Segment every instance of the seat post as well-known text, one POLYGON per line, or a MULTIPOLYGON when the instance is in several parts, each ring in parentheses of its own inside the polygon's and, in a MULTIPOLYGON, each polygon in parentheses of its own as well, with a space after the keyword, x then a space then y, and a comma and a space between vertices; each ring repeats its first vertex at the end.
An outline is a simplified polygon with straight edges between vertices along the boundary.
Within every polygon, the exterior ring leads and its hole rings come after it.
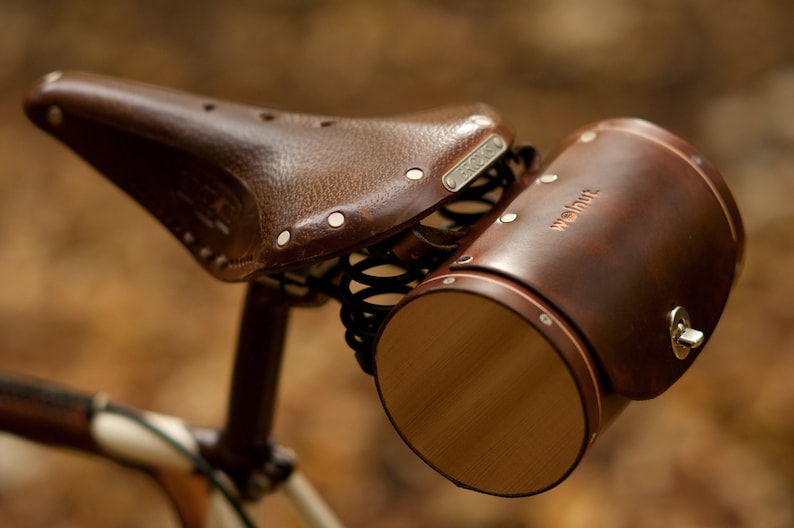
POLYGON ((290 307, 288 298, 277 288, 254 281, 249 283, 245 299, 230 390, 226 423, 218 442, 216 453, 227 461, 223 464, 230 473, 238 473, 237 477, 245 480, 249 474, 271 459, 273 447, 269 440, 273 419, 279 377, 290 307))

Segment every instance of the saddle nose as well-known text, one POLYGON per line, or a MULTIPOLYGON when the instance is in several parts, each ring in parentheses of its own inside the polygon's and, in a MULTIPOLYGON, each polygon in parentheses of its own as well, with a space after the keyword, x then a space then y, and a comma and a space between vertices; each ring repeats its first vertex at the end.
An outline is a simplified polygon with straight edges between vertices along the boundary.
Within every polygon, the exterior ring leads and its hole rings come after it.
POLYGON ((294 269, 370 246, 408 227, 455 196, 509 148, 514 130, 487 104, 469 104, 383 118, 345 118, 285 112, 224 101, 133 82, 89 74, 57 72, 46 76, 30 89, 23 106, 32 121, 67 145, 140 203, 178 238, 205 269, 217 278, 234 281, 294 269))

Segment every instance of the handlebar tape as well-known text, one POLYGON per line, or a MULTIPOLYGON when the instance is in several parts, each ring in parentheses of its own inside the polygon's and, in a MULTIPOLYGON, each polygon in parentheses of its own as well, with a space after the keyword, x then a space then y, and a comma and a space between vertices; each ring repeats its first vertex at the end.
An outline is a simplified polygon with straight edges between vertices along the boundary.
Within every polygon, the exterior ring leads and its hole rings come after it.
POLYGON ((94 408, 95 396, 65 388, 51 383, 23 377, 0 375, 0 429, 36 442, 72 448, 97 453, 98 447, 92 438, 90 430, 90 423, 94 408))

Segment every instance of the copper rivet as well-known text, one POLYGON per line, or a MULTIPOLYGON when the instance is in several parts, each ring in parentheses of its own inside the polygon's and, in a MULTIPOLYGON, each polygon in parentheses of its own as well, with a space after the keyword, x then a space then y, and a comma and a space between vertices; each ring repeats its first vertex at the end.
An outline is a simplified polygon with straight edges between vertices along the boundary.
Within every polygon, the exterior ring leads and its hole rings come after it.
POLYGON ((598 134, 594 131, 590 130, 585 132, 580 135, 579 140, 583 143, 588 143, 596 139, 597 135, 598 134))
POLYGON ((49 73, 44 76, 43 81, 45 83, 51 83, 56 81, 62 77, 62 72, 58 70, 49 73))
POLYGON ((278 246, 281 247, 285 246, 290 240, 291 238, 291 233, 287 230, 283 230, 278 236, 276 241, 278 246))
POLYGON ((504 213, 498 220, 502 223, 510 223, 516 220, 517 218, 517 214, 513 213, 504 213))
POLYGON ((465 255, 456 259, 455 263, 461 264, 466 263, 472 260, 472 257, 467 255, 465 255))
POLYGON ((451 277, 447 277, 442 280, 442 283, 448 285, 453 283, 457 280, 455 278, 451 277))
POLYGON ((490 117, 483 115, 475 115, 470 118, 472 122, 480 126, 493 126, 494 122, 490 117))
POLYGON ((329 226, 333 228, 337 228, 342 226, 345 222, 345 218, 342 213, 337 211, 337 212, 332 213, 328 216, 327 221, 329 226))
POLYGON ((539 182, 545 184, 553 183, 557 181, 558 179, 558 175, 556 174, 549 173, 541 176, 538 179, 539 182))
POLYGON ((55 127, 60 125, 63 121, 63 115, 62 111, 60 107, 56 105, 53 105, 47 108, 46 119, 49 125, 55 127))
POLYGON ((424 173, 421 169, 417 168, 413 168, 408 170, 405 174, 406 178, 414 181, 422 179, 424 175, 424 173))
POLYGON ((552 321, 551 317, 547 314, 546 313, 542 313, 539 317, 540 321, 545 325, 550 326, 552 325, 552 321))

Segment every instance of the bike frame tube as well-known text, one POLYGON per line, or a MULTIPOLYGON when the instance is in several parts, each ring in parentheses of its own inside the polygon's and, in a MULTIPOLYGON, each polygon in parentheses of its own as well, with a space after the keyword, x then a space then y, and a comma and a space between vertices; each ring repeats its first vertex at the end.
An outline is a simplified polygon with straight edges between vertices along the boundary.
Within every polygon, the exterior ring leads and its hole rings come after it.
MULTIPOLYGON (((104 454, 115 459, 131 463, 137 467, 151 469, 156 478, 159 471, 179 470, 183 478, 171 481, 184 487, 188 485, 187 479, 193 476, 189 473, 196 468, 171 445, 135 420, 123 415, 99 411, 92 420, 91 430, 95 440, 104 454)), ((310 528, 343 528, 343 524, 305 476, 296 469, 282 485, 281 489, 310 528)), ((184 523, 188 526, 186 519, 203 516, 198 510, 204 505, 202 528, 245 528, 238 516, 218 491, 206 485, 202 488, 210 495, 203 500, 193 497, 187 501, 178 501, 173 489, 158 479, 171 497, 184 523)), ((190 428, 180 419, 162 414, 147 412, 142 414, 142 418, 164 431, 186 449, 195 454, 199 453, 199 445, 190 428)), ((245 503, 245 508, 252 517, 256 516, 260 504, 259 500, 245 503)))
POLYGON ((264 465, 272 460, 276 447, 269 441, 289 311, 291 303, 281 290, 254 281, 249 286, 245 301, 225 427, 220 431, 189 427, 180 418, 115 406, 102 394, 93 395, 38 381, 0 376, 0 429, 30 440, 56 446, 73 448, 116 461, 149 474, 158 482, 169 497, 185 528, 239 527, 244 525, 239 515, 203 475, 197 472, 193 460, 168 441, 176 442, 185 452, 202 457, 214 468, 233 481, 235 488, 255 518, 263 494, 280 485, 303 519, 313 528, 340 528, 342 524, 304 476, 294 470, 273 481, 271 488, 252 493, 248 485, 254 476, 262 476, 264 465), (168 440, 153 432, 147 424, 164 433, 168 440))
MULTIPOLYGON (((113 458, 147 468, 174 469, 185 471, 193 471, 193 463, 174 448, 141 424, 121 414, 98 411, 91 421, 91 434, 103 453, 113 458)), ((187 426, 180 419, 156 413, 146 412, 140 417, 167 434, 187 451, 198 455, 198 445, 187 426)))
POLYGON ((259 456, 269 454, 271 430, 290 307, 284 294, 272 286, 254 281, 249 283, 244 304, 229 400, 226 423, 218 446, 221 450, 237 456, 259 456))

